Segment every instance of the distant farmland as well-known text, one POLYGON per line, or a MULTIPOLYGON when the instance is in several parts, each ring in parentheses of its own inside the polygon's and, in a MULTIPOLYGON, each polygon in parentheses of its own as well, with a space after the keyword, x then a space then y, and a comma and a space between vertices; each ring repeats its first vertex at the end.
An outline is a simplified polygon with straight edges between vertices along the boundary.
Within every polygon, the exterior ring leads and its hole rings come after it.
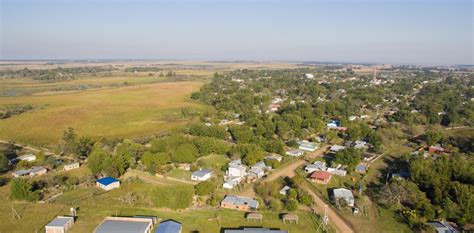
POLYGON ((92 90, 52 95, 36 96, 0 97, 0 104, 32 104, 35 109, 0 121, 0 139, 9 140, 36 145, 51 145, 60 142, 64 130, 72 126, 80 136, 90 136, 94 138, 109 137, 130 137, 154 134, 186 122, 181 113, 182 108, 201 109, 205 106, 191 101, 189 97, 192 92, 198 90, 203 82, 193 81, 185 81, 181 82, 167 82, 109 89, 92 90))

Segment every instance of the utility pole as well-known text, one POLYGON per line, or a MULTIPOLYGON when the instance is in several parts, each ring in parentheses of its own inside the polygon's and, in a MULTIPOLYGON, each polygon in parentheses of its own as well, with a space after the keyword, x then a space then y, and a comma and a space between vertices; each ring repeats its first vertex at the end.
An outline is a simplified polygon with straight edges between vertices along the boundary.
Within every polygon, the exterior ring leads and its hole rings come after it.
POLYGON ((324 210, 324 217, 323 215, 321 219, 320 217, 320 223, 317 229, 318 232, 320 228, 322 230, 325 232, 328 232, 326 225, 328 224, 329 220, 327 212, 328 205, 325 205, 324 210))

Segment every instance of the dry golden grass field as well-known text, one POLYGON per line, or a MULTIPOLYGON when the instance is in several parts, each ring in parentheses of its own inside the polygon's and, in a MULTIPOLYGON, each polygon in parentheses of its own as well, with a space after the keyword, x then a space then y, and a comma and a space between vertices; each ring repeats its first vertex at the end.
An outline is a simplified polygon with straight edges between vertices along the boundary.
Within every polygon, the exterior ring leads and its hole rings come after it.
POLYGON ((0 121, 0 139, 9 140, 36 145, 51 145, 59 142, 65 129, 72 126, 80 136, 90 136, 96 138, 106 137, 110 138, 117 137, 130 137, 154 134, 186 122, 181 113, 182 108, 201 109, 205 107, 189 99, 191 93, 198 90, 203 83, 198 81, 185 81, 181 82, 169 82, 146 84, 108 89, 100 89, 50 95, 7 97, 0 97, 0 104, 32 104, 34 109, 25 113, 8 118, 0 121))

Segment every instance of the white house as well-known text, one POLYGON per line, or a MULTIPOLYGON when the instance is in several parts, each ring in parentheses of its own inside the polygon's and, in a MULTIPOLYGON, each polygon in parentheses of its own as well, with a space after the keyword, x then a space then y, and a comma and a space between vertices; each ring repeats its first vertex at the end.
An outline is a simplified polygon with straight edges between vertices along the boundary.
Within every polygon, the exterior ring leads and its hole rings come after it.
POLYGON ((45 233, 65 233, 71 228, 74 223, 74 217, 66 216, 58 216, 50 222, 45 226, 45 233))
POLYGON ((303 152, 305 151, 301 150, 297 149, 299 150, 290 150, 285 153, 290 156, 297 157, 301 156, 305 153, 303 152))
POLYGON ((232 177, 242 177, 246 176, 246 171, 247 167, 242 164, 240 158, 239 160, 235 160, 230 162, 229 165, 227 172, 227 176, 232 177))
POLYGON ((328 168, 326 168, 326 163, 323 161, 317 161, 313 163, 315 164, 310 164, 305 167, 305 172, 307 173, 311 173, 315 171, 324 171, 328 168))
POLYGON ((330 151, 335 152, 341 151, 341 150, 345 149, 345 147, 340 145, 333 145, 330 147, 330 151))
POLYGON ((228 177, 223 184, 223 188, 228 189, 232 189, 240 183, 242 179, 242 177, 228 177))
POLYGON ((285 186, 278 192, 282 195, 287 195, 287 194, 290 189, 290 187, 289 186, 285 186))
POLYGON ((314 152, 317 148, 318 150, 319 145, 318 143, 306 141, 307 140, 302 140, 304 141, 298 141, 300 151, 301 150, 308 151, 310 152, 314 152))
POLYGON ((249 173, 250 176, 255 177, 258 179, 264 176, 265 175, 265 171, 271 169, 263 162, 265 161, 261 161, 252 166, 248 173, 249 173))
POLYGON ((66 171, 76 169, 80 167, 80 164, 78 162, 74 162, 76 163, 66 164, 64 166, 64 170, 66 171))
POLYGON ((200 170, 196 171, 191 174, 191 179, 195 181, 205 181, 211 178, 212 177, 214 172, 210 170, 207 170, 203 169, 205 170, 200 170))
POLYGON ((37 159, 36 155, 32 154, 25 154, 27 155, 20 156, 16 159, 18 160, 27 161, 29 162, 34 161, 37 159))
POLYGON ((121 187, 120 186, 120 181, 112 177, 106 177, 96 180, 96 186, 97 186, 103 189, 108 191, 113 189, 121 187))
POLYGON ((347 189, 343 188, 333 189, 333 199, 335 200, 339 199, 343 199, 346 201, 349 206, 353 207, 354 205, 354 197, 351 191, 347 189))
POLYGON ((315 77, 313 76, 315 75, 308 73, 303 76, 308 79, 312 79, 315 77))

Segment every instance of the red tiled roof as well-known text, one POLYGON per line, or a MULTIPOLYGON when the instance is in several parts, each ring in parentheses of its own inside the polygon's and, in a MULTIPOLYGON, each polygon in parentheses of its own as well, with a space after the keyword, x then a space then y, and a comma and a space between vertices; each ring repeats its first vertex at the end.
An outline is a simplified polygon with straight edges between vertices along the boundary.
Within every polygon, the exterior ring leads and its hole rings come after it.
POLYGON ((327 180, 331 178, 331 173, 324 171, 316 171, 312 173, 310 177, 312 179, 327 180))

